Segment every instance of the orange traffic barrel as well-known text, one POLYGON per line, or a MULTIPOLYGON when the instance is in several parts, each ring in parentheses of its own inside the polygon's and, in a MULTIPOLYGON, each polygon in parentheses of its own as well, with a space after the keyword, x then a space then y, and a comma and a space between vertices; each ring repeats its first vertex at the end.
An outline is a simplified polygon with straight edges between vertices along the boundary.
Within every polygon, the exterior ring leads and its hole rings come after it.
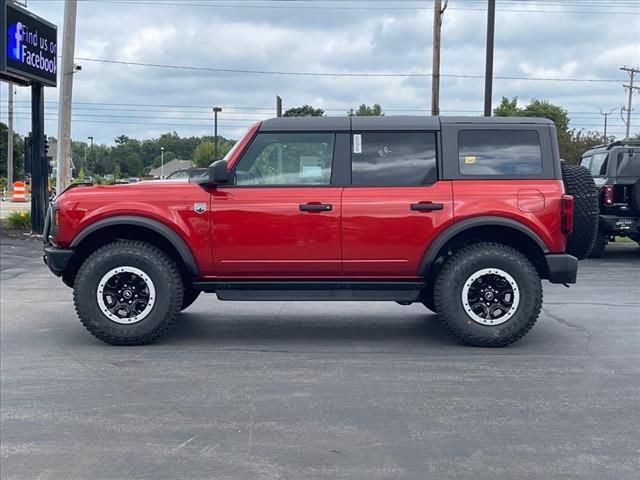
POLYGON ((22 181, 15 181, 13 184, 13 193, 12 202, 25 202, 26 198, 25 183, 22 181))

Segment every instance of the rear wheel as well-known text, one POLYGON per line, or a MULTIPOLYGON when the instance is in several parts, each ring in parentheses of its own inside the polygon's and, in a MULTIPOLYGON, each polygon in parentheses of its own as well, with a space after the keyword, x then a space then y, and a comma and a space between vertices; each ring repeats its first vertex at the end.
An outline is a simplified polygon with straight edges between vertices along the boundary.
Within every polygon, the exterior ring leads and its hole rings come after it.
POLYGON ((144 242, 120 240, 106 245, 96 251, 85 260, 79 270, 74 283, 74 302, 77 314, 85 327, 95 336, 101 340, 114 345, 140 345, 152 342, 165 332, 179 313, 183 300, 183 284, 178 269, 171 259, 157 248, 144 242))
POLYGON ((566 192, 574 197, 574 225, 573 232, 568 236, 567 241, 566 251, 580 260, 585 259, 591 251, 597 236, 599 211, 598 196, 598 191, 592 176, 588 169, 575 165, 569 165, 562 163, 561 169, 566 192))
POLYGON ((436 280, 435 289, 435 305, 439 315, 450 330, 464 343, 475 346, 496 347, 505 346, 516 341, 524 336, 536 322, 542 306, 542 290, 540 278, 535 268, 527 258, 513 248, 501 244, 491 243, 480 243, 463 248, 452 255, 445 263, 436 280))

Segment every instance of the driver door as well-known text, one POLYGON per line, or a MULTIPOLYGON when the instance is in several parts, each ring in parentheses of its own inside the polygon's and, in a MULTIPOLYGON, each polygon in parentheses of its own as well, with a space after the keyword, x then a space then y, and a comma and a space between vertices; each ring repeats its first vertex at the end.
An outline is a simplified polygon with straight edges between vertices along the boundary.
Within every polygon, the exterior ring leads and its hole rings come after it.
POLYGON ((336 132, 263 132, 257 134, 234 168, 232 185, 219 186, 212 193, 212 249, 218 276, 230 278, 255 277, 288 277, 337 276, 341 274, 340 215, 342 187, 331 185, 336 132))

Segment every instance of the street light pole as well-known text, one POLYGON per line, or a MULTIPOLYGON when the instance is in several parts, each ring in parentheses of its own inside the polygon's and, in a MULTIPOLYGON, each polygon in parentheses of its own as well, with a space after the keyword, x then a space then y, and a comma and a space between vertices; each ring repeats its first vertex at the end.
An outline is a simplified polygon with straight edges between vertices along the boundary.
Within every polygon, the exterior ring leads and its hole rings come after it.
POLYGON ((223 112, 221 107, 215 107, 213 108, 214 116, 214 161, 218 161, 218 135, 217 131, 218 115, 219 112, 223 112))
POLYGON ((160 178, 161 180, 164 179, 164 158, 163 160, 164 154, 164 147, 161 147, 161 174, 160 178))

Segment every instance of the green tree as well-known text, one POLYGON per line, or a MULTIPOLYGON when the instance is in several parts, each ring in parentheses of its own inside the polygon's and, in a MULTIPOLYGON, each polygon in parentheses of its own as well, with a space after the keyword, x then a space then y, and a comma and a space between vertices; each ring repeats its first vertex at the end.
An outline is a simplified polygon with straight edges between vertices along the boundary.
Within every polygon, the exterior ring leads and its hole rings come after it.
POLYGON ((522 116, 529 117, 537 117, 546 118, 553 121, 556 127, 559 132, 564 132, 568 131, 570 121, 567 110, 559 106, 553 104, 547 101, 534 99, 522 110, 522 116))
POLYGON ((307 117, 324 116, 324 110, 320 108, 315 108, 306 104, 300 107, 295 107, 287 110, 283 115, 285 117, 307 117))
POLYGON ((519 108, 517 96, 512 98, 502 97, 501 102, 494 110, 494 116, 536 117, 545 118, 553 121, 559 133, 568 131, 570 121, 567 110, 561 107, 544 100, 533 99, 528 105, 523 108, 519 108))
POLYGON ((195 166, 200 167, 206 167, 212 163, 214 156, 214 142, 207 141, 199 144, 194 151, 192 159, 195 166))
POLYGON ((575 129, 567 132, 558 132, 559 145, 560 153, 560 157, 570 164, 577 164, 584 152, 597 145, 613 141, 615 137, 609 137, 605 140, 600 132, 578 130, 575 129))
MULTIPOLYGON (((13 147, 13 164, 14 180, 24 178, 24 140, 22 136, 14 132, 13 147)), ((7 151, 8 129, 7 124, 0 122, 0 177, 7 177, 7 151)))
POLYGON ((365 104, 361 104, 355 112, 352 108, 346 113, 350 116, 384 116, 384 113, 382 112, 382 108, 379 104, 375 104, 372 106, 368 106, 365 104))
POLYGON ((506 97, 502 97, 501 101, 498 107, 493 110, 494 116, 520 116, 521 112, 517 104, 518 100, 516 96, 510 99, 506 97))

